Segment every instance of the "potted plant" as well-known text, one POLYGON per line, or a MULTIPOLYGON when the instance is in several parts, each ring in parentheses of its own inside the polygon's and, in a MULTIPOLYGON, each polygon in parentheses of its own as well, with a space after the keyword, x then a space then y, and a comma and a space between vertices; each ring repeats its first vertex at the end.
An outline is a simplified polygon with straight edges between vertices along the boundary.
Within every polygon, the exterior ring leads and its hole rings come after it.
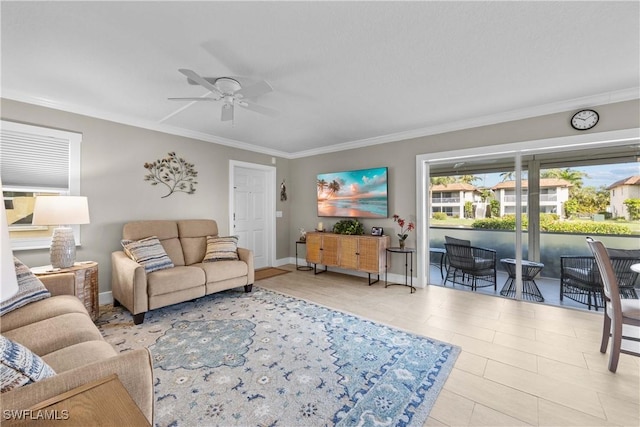
POLYGON ((394 214, 393 217, 394 222, 397 222, 400 227, 400 231, 397 235, 399 239, 399 245, 401 249, 404 249, 406 240, 408 236, 408 232, 412 231, 415 227, 414 223, 410 221, 407 223, 404 218, 400 218, 398 214, 394 214), (406 223, 406 228, 404 227, 406 223))
POLYGON ((337 222, 333 228, 333 232, 337 234, 356 235, 360 235, 364 234, 364 228, 362 224, 356 219, 346 219, 337 222))

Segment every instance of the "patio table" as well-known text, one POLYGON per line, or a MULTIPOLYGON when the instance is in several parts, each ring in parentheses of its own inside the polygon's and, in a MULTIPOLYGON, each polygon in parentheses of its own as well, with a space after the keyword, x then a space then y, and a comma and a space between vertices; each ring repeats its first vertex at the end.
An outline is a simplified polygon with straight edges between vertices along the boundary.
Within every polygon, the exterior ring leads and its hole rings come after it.
MULTIPOLYGON (((535 300, 536 301, 543 302, 544 298, 541 293, 535 282, 534 278, 544 267, 545 264, 526 260, 522 260, 522 274, 523 290, 522 295, 523 299, 535 300)), ((516 259, 505 258, 500 260, 509 276, 500 293, 503 296, 514 298, 516 293, 515 285, 516 271, 516 259)))

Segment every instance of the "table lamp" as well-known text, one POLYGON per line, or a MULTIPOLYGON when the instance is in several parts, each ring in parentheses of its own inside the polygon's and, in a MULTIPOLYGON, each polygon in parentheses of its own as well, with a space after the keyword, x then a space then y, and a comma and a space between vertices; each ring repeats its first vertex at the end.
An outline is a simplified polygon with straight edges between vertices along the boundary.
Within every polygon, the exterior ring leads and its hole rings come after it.
POLYGON ((4 204, 4 202, 1 209, 0 222, 1 231, 0 238, 1 248, 0 269, 0 301, 4 302, 13 296, 18 292, 18 287, 14 261, 10 242, 7 219, 4 204))
POLYGON ((75 242, 73 230, 69 225, 85 224, 89 224, 89 215, 87 197, 81 196, 36 196, 33 217, 32 225, 54 225, 58 227, 54 228, 50 250, 50 254, 51 264, 53 268, 68 268, 74 265, 76 254, 75 242))

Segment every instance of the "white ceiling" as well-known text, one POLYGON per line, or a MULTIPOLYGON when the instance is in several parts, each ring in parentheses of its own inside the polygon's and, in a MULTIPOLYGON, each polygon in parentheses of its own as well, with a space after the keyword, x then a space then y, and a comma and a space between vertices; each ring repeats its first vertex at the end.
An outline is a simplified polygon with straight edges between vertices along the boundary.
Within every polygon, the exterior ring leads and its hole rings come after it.
POLYGON ((640 83, 640 2, 212 2, 1 2, 1 88, 3 97, 291 158, 583 107, 638 98, 640 83), (221 102, 180 103, 166 98, 206 95, 208 90, 187 83, 179 68, 191 69, 206 77, 233 76, 245 85, 265 79, 275 90, 256 99, 257 103, 281 111, 277 119, 237 108, 234 124, 220 121, 221 102))

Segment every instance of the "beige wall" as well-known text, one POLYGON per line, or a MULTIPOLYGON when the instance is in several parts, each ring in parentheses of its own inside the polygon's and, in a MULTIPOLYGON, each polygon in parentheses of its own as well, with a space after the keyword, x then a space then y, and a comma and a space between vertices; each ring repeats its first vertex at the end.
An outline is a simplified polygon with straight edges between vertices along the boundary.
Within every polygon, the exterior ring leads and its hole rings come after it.
MULTIPOLYGON (((77 249, 77 259, 99 261, 100 292, 111 291, 111 252, 119 249, 123 224, 131 220, 151 219, 211 218, 217 220, 221 235, 229 233, 228 197, 229 179, 229 159, 272 166, 271 156, 187 138, 171 135, 61 111, 3 99, 1 103, 1 115, 2 119, 83 133, 81 148, 81 194, 88 197, 90 210, 91 224, 81 226, 82 247, 77 249), (159 186, 153 186, 142 180, 147 171, 143 164, 166 156, 171 150, 195 165, 198 176, 195 194, 176 193, 166 198, 161 198, 166 192, 159 186)), ((289 209, 287 204, 279 201, 279 189, 276 209, 283 211, 283 218, 277 218, 277 259, 288 256, 289 209)), ((29 266, 49 265, 48 249, 16 252, 17 256, 29 266)), ((290 159, 276 158, 278 184, 284 178, 288 181, 290 159)))
MULTIPOLYGON (((125 222, 138 219, 213 218, 217 220, 223 234, 228 232, 228 161, 234 160, 271 165, 271 156, 180 137, 8 100, 2 100, 2 119, 83 132, 81 192, 90 198, 91 224, 82 227, 82 247, 78 251, 78 259, 95 260, 100 263, 100 291, 110 291, 110 252, 118 249, 122 226, 125 222), (143 181, 145 171, 142 164, 165 156, 171 150, 194 164, 199 174, 197 190, 194 195, 176 194, 161 200, 162 190, 143 181)), ((389 212, 415 221, 416 205, 416 184, 415 167, 416 155, 579 134, 568 125, 573 111, 389 143, 292 160, 277 158, 277 185, 285 178, 287 185, 288 201, 280 202, 278 186, 276 209, 283 212, 283 218, 277 218, 277 260, 295 255, 295 242, 300 226, 312 231, 321 219, 327 229, 338 219, 317 218, 315 184, 317 173, 383 166, 389 167, 389 212)), ((597 126, 589 132, 599 132, 640 127, 640 100, 597 106, 601 118, 597 126)), ((19 256, 30 266, 48 264, 48 250, 20 252, 19 256)), ((390 218, 383 220, 363 220, 367 231, 372 226, 383 226, 387 235, 396 236, 397 226, 390 218)), ((408 240, 408 245, 415 245, 415 231, 408 240)), ((397 265, 392 271, 400 271, 397 265)))
MULTIPOLYGON (((317 173, 386 166, 389 168, 389 215, 396 213, 404 218, 416 219, 416 155, 433 153, 484 146, 530 141, 547 138, 576 135, 584 132, 574 130, 570 125, 570 118, 575 111, 568 112, 439 134, 363 148, 313 156, 294 160, 291 165, 293 210, 291 214, 290 233, 295 233, 300 226, 312 230, 320 219, 316 216, 315 183, 317 173)), ((586 132, 593 133, 640 127, 640 101, 636 100, 594 107, 600 114, 600 121, 595 128, 586 132)), ((395 238, 398 228, 391 218, 381 220, 362 220, 367 231, 373 226, 383 226, 386 234, 393 236, 392 244, 398 246, 395 238)), ((416 233, 412 231, 406 245, 416 247, 416 233)), ((338 219, 329 220, 324 218, 325 229, 335 223, 338 219)), ((396 265, 392 271, 400 273, 400 266, 396 265)), ((293 247, 289 250, 293 257, 293 247)))

